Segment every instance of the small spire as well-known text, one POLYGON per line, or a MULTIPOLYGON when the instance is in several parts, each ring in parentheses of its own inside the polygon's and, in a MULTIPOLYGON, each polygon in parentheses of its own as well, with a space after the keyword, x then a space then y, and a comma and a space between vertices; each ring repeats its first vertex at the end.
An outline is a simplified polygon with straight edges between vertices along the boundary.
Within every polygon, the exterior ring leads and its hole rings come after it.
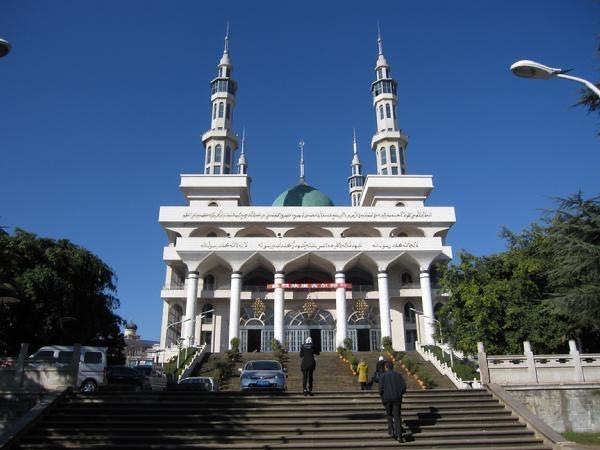
POLYGON ((229 21, 227 21, 226 28, 226 32, 224 46, 224 54, 227 54, 228 52, 229 42, 229 21))
POLYGON ((245 127, 244 125, 243 130, 241 145, 241 153, 242 155, 245 154, 245 127))
POLYGON ((356 134, 356 130, 354 127, 353 132, 353 151, 354 155, 357 155, 357 147, 356 134))
POLYGON ((379 55, 383 55, 382 39, 381 36, 379 21, 377 25, 378 31, 378 40, 377 38, 378 44, 378 53, 379 55))
POLYGON ((305 144, 303 140, 301 139, 299 143, 300 153, 300 183, 304 184, 305 183, 304 162, 304 153, 303 149, 305 144))

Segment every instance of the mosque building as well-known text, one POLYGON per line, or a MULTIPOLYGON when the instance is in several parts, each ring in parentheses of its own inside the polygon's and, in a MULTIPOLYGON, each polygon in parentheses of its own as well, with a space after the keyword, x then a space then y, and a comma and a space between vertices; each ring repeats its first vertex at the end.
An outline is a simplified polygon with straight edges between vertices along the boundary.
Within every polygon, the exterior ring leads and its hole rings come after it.
POLYGON ((363 175, 355 137, 348 185, 351 206, 335 206, 328 196, 305 181, 302 141, 300 178, 297 184, 277 196, 271 206, 251 206, 249 167, 242 138, 239 158, 234 162, 239 140, 233 130, 233 119, 238 85, 232 77, 233 68, 227 35, 215 78, 211 82, 211 126, 202 136, 205 153, 203 174, 181 174, 180 188, 186 200, 186 206, 162 206, 158 218, 169 239, 162 256, 166 265, 166 279, 161 293, 163 308, 160 346, 164 349, 207 343, 214 352, 227 351, 233 338, 239 338, 241 351, 270 351, 274 337, 289 351, 298 351, 302 342, 310 336, 322 352, 333 352, 349 337, 354 351, 380 350, 382 337, 391 337, 395 350, 412 350, 416 340, 432 345, 435 327, 434 314, 446 297, 436 289, 436 266, 452 259, 451 247, 445 245, 446 235, 455 221, 454 208, 424 206, 433 188, 432 176, 407 174, 406 160, 407 137, 399 127, 397 116, 397 82, 392 78, 379 35, 375 77, 371 87, 376 126, 371 145, 377 164, 377 174, 363 175))

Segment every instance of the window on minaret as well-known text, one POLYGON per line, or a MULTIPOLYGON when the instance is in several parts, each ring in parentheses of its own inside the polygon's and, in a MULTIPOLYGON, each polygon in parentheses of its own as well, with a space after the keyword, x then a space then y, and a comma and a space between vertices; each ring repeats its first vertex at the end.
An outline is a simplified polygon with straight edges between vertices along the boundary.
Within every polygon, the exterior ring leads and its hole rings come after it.
POLYGON ((225 68, 225 77, 229 77, 230 76, 230 72, 229 68, 225 68))
POLYGON ((229 146, 227 146, 225 152, 225 161, 224 161, 226 165, 231 165, 231 150, 229 146))
POLYGON ((226 119, 230 119, 230 105, 228 102, 226 105, 226 119))
POLYGON ((380 154, 381 164, 383 165, 387 164, 387 158, 385 146, 380 149, 380 154))
POLYGON ((386 175, 388 174, 388 170, 387 168, 383 168, 382 171, 382 175, 386 175))
POLYGON ((206 158, 206 163, 207 165, 211 163, 211 148, 210 145, 207 149, 206 158))
POLYGON ((383 105, 380 105, 379 110, 380 115, 380 119, 383 120, 384 118, 384 112, 383 105))
POLYGON ((381 79, 383 77, 383 73, 381 68, 377 70, 377 79, 381 79))
POLYGON ((222 162, 222 148, 220 144, 215 145, 215 149, 214 162, 218 163, 222 162))
POLYGON ((391 169, 391 174, 393 175, 397 175, 398 173, 398 168, 396 166, 392 166, 391 169))
POLYGON ((217 111, 217 105, 215 102, 213 105, 213 119, 217 118, 216 117, 217 111))
POLYGON ((387 118, 391 118, 391 114, 390 105, 388 104, 385 105, 386 109, 386 116, 387 118))
POLYGON ((396 148, 393 144, 390 148, 390 162, 393 163, 397 163, 397 155, 396 148))
POLYGON ((219 166, 215 166, 213 170, 213 174, 221 174, 221 167, 219 166))
POLYGON ((399 148, 400 154, 400 162, 402 167, 406 166, 405 165, 405 161, 403 149, 402 147, 399 148))
POLYGON ((219 118, 223 118, 223 114, 224 112, 223 110, 224 106, 223 102, 221 102, 219 103, 218 112, 218 116, 219 118))

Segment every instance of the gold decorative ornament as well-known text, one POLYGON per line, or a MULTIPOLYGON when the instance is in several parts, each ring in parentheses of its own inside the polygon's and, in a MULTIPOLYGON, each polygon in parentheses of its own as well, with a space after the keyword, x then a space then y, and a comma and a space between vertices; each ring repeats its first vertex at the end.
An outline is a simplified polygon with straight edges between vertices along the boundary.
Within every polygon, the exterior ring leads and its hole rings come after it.
POLYGON ((261 298, 257 298, 253 303, 252 307, 254 312, 254 317, 258 318, 259 317, 265 312, 266 308, 265 304, 261 298))
POLYGON ((317 308, 317 304, 309 297, 308 296, 306 300, 302 306, 302 311, 306 314, 311 317, 316 313, 317 308))
POLYGON ((368 310, 368 306, 367 302, 363 299, 360 298, 356 300, 355 306, 355 310, 357 314, 357 318, 361 320, 365 318, 365 315, 368 310))

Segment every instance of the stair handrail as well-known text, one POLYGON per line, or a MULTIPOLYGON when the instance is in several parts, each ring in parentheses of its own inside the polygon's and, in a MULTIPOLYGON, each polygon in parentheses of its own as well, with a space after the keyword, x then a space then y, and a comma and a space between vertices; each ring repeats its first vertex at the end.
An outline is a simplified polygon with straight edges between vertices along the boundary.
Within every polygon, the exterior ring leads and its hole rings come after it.
POLYGON ((184 378, 188 377, 193 370, 195 366, 204 356, 208 351, 208 347, 206 343, 203 343, 198 349, 190 361, 186 364, 181 372, 180 376, 178 377, 178 381, 184 378))
POLYGON ((470 380, 463 380, 453 371, 452 367, 448 366, 447 364, 440 361, 433 352, 422 347, 418 340, 415 344, 415 349, 425 360, 430 362, 439 372, 448 377, 455 386, 459 389, 478 389, 482 387, 481 381, 476 379, 470 380))

